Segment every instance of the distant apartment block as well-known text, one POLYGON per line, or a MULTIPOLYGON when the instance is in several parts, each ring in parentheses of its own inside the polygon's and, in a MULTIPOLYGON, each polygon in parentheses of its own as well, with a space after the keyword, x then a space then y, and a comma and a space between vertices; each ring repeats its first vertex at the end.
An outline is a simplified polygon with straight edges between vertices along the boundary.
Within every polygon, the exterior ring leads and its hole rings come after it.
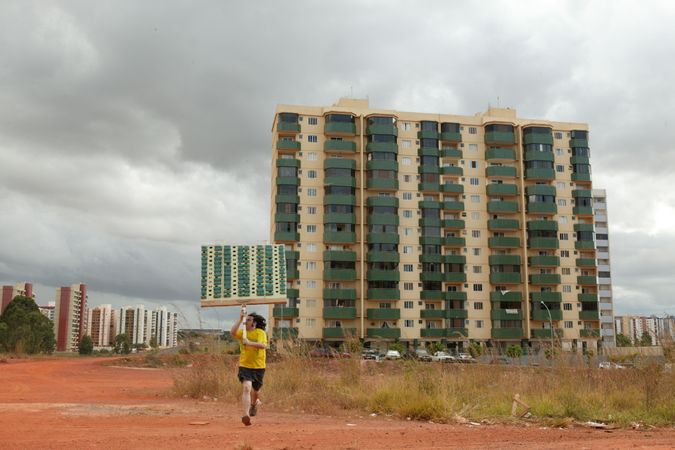
POLYGON ((615 329, 613 307, 609 236, 607 204, 607 197, 605 189, 592 189, 593 201, 593 208, 595 227, 596 250, 598 277, 598 296, 600 316, 600 329, 603 345, 607 347, 615 347, 615 329))
POLYGON ((661 345, 664 339, 672 342, 675 338, 675 316, 667 316, 661 317, 653 316, 635 316, 627 315, 625 316, 616 316, 615 320, 616 334, 622 334, 630 339, 634 344, 640 341, 644 332, 647 332, 651 337, 652 345, 661 345))
MULTIPOLYGON (((162 348, 167 347, 173 347, 177 345, 177 322, 178 318, 177 313, 168 311, 166 307, 160 307, 154 310, 146 310, 143 304, 133 306, 125 306, 118 310, 118 318, 115 335, 122 334, 129 336, 131 345, 143 344, 149 347, 153 337, 157 339, 158 346, 162 348)), ((111 340, 114 341, 114 335, 111 340)))
POLYGON ((413 348, 434 341, 458 350, 472 341, 502 349, 518 343, 527 351, 541 350, 553 341, 565 350, 595 349, 605 344, 601 324, 588 125, 517 117, 515 109, 495 108, 470 116, 434 112, 418 113, 369 108, 368 100, 344 99, 331 106, 278 105, 273 121, 272 144, 271 240, 285 244, 288 304, 270 308, 272 334, 277 337, 290 336, 337 345, 351 335, 371 346, 384 347, 395 340, 413 348))
POLYGON ((18 283, 14 285, 2 285, 2 296, 0 306, 0 315, 13 299, 17 296, 24 296, 29 297, 34 299, 33 288, 32 283, 24 282, 26 283, 18 283))
POLYGON ((88 310, 87 330, 86 334, 91 336, 93 343, 95 347, 109 347, 113 345, 117 327, 117 311, 113 309, 110 304, 104 304, 92 308, 88 310))
POLYGON ((38 305, 38 307, 41 313, 51 321, 54 322, 55 318, 55 302, 48 302, 47 306, 42 305, 38 305))
POLYGON ((85 284, 80 283, 66 287, 56 288, 56 294, 54 316, 54 331, 56 339, 56 351, 77 351, 78 345, 86 330, 87 288, 85 284))

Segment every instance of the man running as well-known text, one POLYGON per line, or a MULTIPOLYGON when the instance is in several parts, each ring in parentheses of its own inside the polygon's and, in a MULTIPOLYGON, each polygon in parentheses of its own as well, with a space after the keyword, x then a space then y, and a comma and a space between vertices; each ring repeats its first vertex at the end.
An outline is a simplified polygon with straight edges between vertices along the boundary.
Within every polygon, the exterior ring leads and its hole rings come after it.
POLYGON ((240 419, 245 426, 251 426, 251 418, 257 414, 257 408, 262 404, 258 394, 262 387, 266 364, 267 335, 265 331, 266 325, 266 319, 258 314, 252 313, 247 316, 243 307, 239 319, 231 329, 231 335, 240 342, 240 353, 238 378, 242 385, 242 403, 244 415, 240 419), (246 317, 246 339, 243 338, 243 330, 239 328, 241 323, 246 317))

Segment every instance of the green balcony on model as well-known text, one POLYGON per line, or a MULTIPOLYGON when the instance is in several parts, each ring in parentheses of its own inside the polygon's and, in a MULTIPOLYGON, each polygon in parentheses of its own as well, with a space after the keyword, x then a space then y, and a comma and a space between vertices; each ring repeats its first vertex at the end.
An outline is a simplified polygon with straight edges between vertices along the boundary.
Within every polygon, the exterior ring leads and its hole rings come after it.
POLYGON ((517 175, 517 171, 516 167, 506 166, 487 166, 486 169, 486 177, 493 178, 515 178, 517 175))
POLYGON ((523 339, 524 335, 522 328, 492 328, 491 335, 493 339, 506 340, 510 340, 523 339))
POLYGON ((357 333, 355 327, 324 327, 322 331, 322 337, 326 339, 345 338, 358 338, 357 333))
POLYGON ((366 312, 368 320, 398 320, 401 316, 399 308, 369 308, 366 312))
POLYGON ((345 140, 330 139, 325 141, 324 142, 324 151, 333 152, 356 153, 356 142, 345 140))
POLYGON ((488 222, 488 230, 493 231, 504 231, 517 230, 520 228, 518 219, 489 219, 488 222))
POLYGON ((518 195, 518 189, 515 184, 499 183, 491 183, 486 185, 486 189, 487 195, 492 196, 514 196, 518 195))
POLYGON ((530 284, 538 285, 561 284, 561 276, 558 274, 551 273, 547 274, 530 274, 530 284))
POLYGON ((442 293, 442 297, 444 300, 448 300, 452 301, 453 300, 466 301, 467 299, 467 294, 466 292, 458 291, 447 291, 442 293))
POLYGON ((488 213, 492 214, 505 213, 518 213, 518 201, 493 201, 495 200, 487 202, 487 209, 488 213))
POLYGON ((579 319, 581 320, 598 321, 599 319, 599 310, 583 311, 583 310, 579 312, 579 319))
POLYGON ((399 339, 401 335, 400 328, 367 328, 367 337, 370 338, 393 339, 399 339))
POLYGON ((273 308, 273 318, 295 318, 299 316, 299 310, 297 307, 275 306, 273 308))
POLYGON ((520 247, 520 238, 516 237, 498 236, 488 238, 488 246, 491 248, 516 248, 520 247))
POLYGON ((491 291, 490 294, 490 302, 522 302, 522 292, 518 291, 491 291))
POLYGON ((560 259, 558 256, 550 255, 540 255, 538 256, 532 256, 528 257, 528 262, 530 266, 535 267, 555 267, 560 265, 560 259))
POLYGON ((521 274, 517 272, 515 273, 502 273, 494 272, 490 274, 490 284, 521 284, 522 280, 521 274))
POLYGON ((422 309, 420 312, 420 318, 423 319, 444 319, 445 317, 445 311, 442 309, 422 309))
POLYGON ((491 320, 523 320, 523 314, 521 309, 511 308, 513 309, 491 309, 490 314, 491 320))
MULTIPOLYGON (((532 320, 543 321, 549 321, 549 313, 544 307, 539 304, 536 304, 542 308, 532 310, 531 313, 532 320)), ((558 321, 562 320, 562 311, 559 309, 550 309, 549 307, 550 311, 550 321, 558 321)))
POLYGON ((340 319, 344 320, 355 319, 357 315, 356 308, 354 307, 339 307, 335 306, 331 307, 323 307, 323 319, 340 319))
POLYGON ((556 328, 552 330, 548 328, 531 328, 531 337, 534 339, 542 339, 559 338, 563 336, 563 330, 556 328))
POLYGON ((423 338, 442 338, 446 336, 446 332, 444 328, 422 328, 420 331, 420 336, 423 338))
POLYGON ((349 300, 356 300, 356 290, 352 288, 323 288, 323 299, 349 300))
POLYGON ((281 139, 277 141, 276 149, 281 150, 301 150, 301 142, 293 140, 283 139, 281 139))
POLYGON ((512 148, 507 148, 491 147, 486 150, 485 154, 485 158, 488 162, 503 161, 516 161, 516 151, 512 148))
POLYGON ((367 291, 367 299, 372 300, 396 300, 400 299, 400 289, 378 288, 368 288, 367 291))
POLYGON ((532 291, 530 293, 530 298, 532 302, 537 303, 542 302, 542 301, 547 303, 552 302, 558 302, 562 301, 562 294, 559 292, 552 292, 546 291, 542 292, 532 291))

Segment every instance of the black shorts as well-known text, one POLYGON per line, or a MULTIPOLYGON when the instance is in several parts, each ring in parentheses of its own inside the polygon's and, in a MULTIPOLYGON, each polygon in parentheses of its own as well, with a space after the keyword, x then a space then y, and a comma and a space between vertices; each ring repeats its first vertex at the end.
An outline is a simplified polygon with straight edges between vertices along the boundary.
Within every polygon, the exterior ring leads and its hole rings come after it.
POLYGON ((252 386, 255 391, 259 391, 263 385, 263 380, 265 372, 265 369, 255 369, 243 367, 239 366, 238 377, 240 382, 247 380, 252 382, 252 386))

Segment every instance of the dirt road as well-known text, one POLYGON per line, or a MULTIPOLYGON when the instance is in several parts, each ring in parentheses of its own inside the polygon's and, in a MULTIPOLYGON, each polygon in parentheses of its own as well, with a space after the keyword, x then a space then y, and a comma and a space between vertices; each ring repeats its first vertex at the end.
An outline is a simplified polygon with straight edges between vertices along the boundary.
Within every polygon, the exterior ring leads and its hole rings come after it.
POLYGON ((172 397, 170 373, 161 369, 137 369, 103 365, 104 358, 56 358, 29 360, 10 360, 0 364, 0 449, 44 448, 49 449, 127 449, 131 448, 158 449, 372 449, 511 448, 564 449, 675 448, 675 429, 637 430, 597 430, 584 428, 548 429, 532 423, 521 426, 491 425, 451 425, 403 421, 382 417, 338 415, 330 417, 295 414, 276 409, 262 408, 252 427, 244 427, 239 421, 237 406, 233 403, 191 400, 172 397))

